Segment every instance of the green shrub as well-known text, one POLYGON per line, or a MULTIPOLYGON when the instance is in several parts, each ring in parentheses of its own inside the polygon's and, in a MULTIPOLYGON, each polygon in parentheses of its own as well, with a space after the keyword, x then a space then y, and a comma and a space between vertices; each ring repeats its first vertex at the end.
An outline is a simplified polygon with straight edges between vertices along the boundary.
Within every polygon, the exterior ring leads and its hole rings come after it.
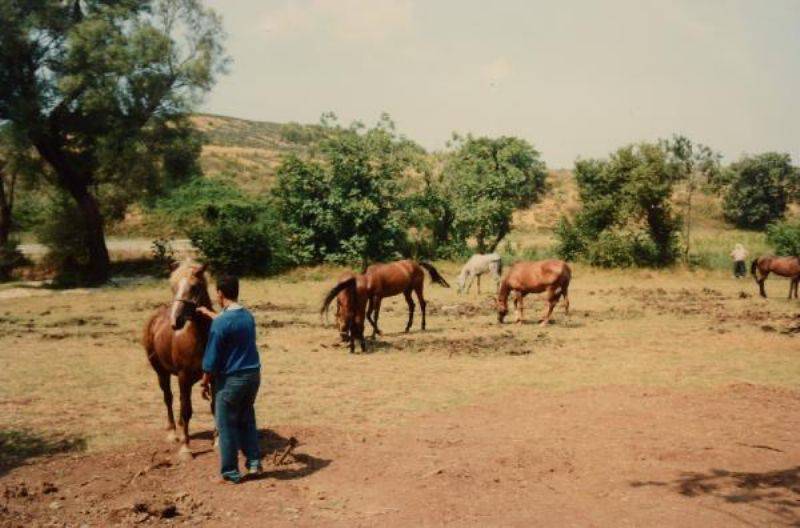
POLYGON ((47 265, 56 270, 55 284, 66 287, 79 285, 85 283, 88 277, 89 253, 84 217, 78 209, 73 199, 64 193, 58 192, 50 200, 46 206, 40 222, 34 229, 37 240, 48 248, 48 253, 45 259, 47 265))
POLYGON ((774 249, 776 254, 786 256, 800 256, 800 221, 782 222, 770 225, 767 229, 767 241, 774 249))
POLYGON ((13 270, 28 263, 28 261, 18 248, 18 242, 15 240, 9 240, 4 246, 0 246, 0 282, 2 282, 10 280, 13 270))
POLYGON ((792 166, 789 154, 765 153, 752 157, 746 157, 732 164, 726 172, 725 181, 728 182, 724 193, 723 209, 726 220, 740 228, 753 229, 763 229, 769 224, 782 218, 789 202, 797 192, 798 181, 800 177, 796 168, 792 166))
POLYGON ((215 273, 223 272, 239 275, 261 275, 276 271, 283 265, 284 258, 282 234, 272 210, 268 205, 244 201, 239 204, 229 204, 208 207, 204 215, 205 223, 203 227, 197 228, 188 233, 192 243, 200 252, 203 260, 211 266, 215 273))
POLYGON ((562 218, 555 232, 557 238, 556 251, 559 256, 567 260, 583 259, 591 264, 606 267, 623 267, 636 266, 659 267, 674 263, 679 253, 678 231, 680 222, 677 216, 673 214, 670 203, 674 185, 680 174, 679 168, 669 157, 669 153, 664 145, 643 143, 618 149, 608 160, 581 160, 576 163, 575 172, 583 207, 574 220, 562 218))

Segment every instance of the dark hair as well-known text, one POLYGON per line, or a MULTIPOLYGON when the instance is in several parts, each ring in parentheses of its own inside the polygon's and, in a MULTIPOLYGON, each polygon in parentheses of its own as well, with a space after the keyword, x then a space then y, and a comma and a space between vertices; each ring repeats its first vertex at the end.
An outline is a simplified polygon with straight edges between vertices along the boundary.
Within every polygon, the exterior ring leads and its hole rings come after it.
POLYGON ((225 298, 234 301, 238 300, 239 292, 239 281, 238 277, 231 275, 221 275, 216 282, 216 288, 223 294, 225 298))

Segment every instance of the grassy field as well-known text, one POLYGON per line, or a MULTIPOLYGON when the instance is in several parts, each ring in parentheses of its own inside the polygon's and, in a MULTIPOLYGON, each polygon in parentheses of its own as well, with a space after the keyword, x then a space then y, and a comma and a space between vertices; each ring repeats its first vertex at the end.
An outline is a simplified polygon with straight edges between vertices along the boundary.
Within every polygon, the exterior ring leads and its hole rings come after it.
MULTIPOLYGON (((320 424, 357 430, 361 425, 394 425, 422 413, 451 409, 525 386, 553 392, 612 385, 704 390, 741 382, 798 388, 800 374, 795 333, 796 303, 784 300, 788 283, 772 279, 767 285, 773 299, 759 299, 752 280, 735 281, 723 272, 602 271, 576 266, 571 293, 573 312, 568 318, 559 308, 554 324, 542 329, 536 323, 543 304, 529 296, 526 325, 497 324, 489 294, 458 296, 454 291, 426 285, 429 308, 429 331, 401 334, 407 308, 399 297, 385 303, 381 320, 386 335, 370 345, 369 355, 350 355, 338 345, 333 327, 322 323, 316 310, 324 291, 341 271, 330 268, 300 270, 275 279, 244 282, 242 300, 253 309, 259 324, 259 342, 265 366, 265 381, 258 408, 263 424, 320 424)), ((58 292, 17 288, 20 296, 3 299, 0 309, 0 430, 33 433, 52 442, 62 439, 84 442, 91 452, 140 440, 165 423, 161 394, 139 343, 141 327, 155 306, 170 299, 166 281, 148 280, 132 287, 58 292)), ((210 427, 210 415, 195 394, 196 415, 193 431, 210 427)), ((450 278, 458 271, 454 265, 441 265, 450 278)))

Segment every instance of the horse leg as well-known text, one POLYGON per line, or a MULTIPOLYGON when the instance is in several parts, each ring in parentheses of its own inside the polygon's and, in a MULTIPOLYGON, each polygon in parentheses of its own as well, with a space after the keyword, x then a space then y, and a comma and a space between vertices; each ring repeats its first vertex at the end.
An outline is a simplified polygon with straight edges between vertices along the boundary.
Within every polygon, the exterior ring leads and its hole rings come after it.
POLYGON ((179 387, 180 391, 180 417, 179 424, 181 428, 182 436, 181 441, 182 445, 179 451, 179 456, 183 459, 192 459, 192 454, 189 445, 189 435, 188 430, 189 422, 192 416, 191 390, 193 385, 196 380, 185 372, 181 372, 178 376, 179 387))
POLYGON ((524 316, 524 294, 518 291, 514 299, 514 303, 516 310, 516 324, 522 324, 524 316))
POLYGON ((414 314, 415 304, 412 297, 411 289, 406 289, 403 293, 408 306, 409 311, 407 324, 404 332, 409 332, 411 327, 413 323, 413 318, 414 314))
POLYGON ((548 289, 548 293, 547 300, 548 305, 543 319, 540 324, 540 326, 546 326, 549 322, 552 313, 559 299, 559 294, 556 294, 552 289, 548 289))
POLYGON ((477 294, 480 295, 480 286, 481 274, 479 274, 476 276, 477 294))
POLYGON ((565 315, 569 315, 570 305, 569 299, 568 296, 568 288, 566 285, 562 290, 561 294, 564 300, 565 314, 565 315))
POLYGON ((382 333, 378 327, 378 322, 380 310, 382 299, 379 297, 375 297, 372 303, 373 307, 372 317, 373 331, 373 339, 377 333, 377 335, 382 335, 382 333))
POLYGON ((767 294, 765 288, 765 282, 768 276, 768 272, 762 274, 760 270, 758 271, 759 277, 756 279, 759 286, 760 296, 767 299, 767 294))
MULTIPOLYGON (((421 329, 424 331, 426 328, 426 306, 427 304, 424 298, 423 289, 423 283, 421 282, 415 289, 416 295, 419 302, 421 314, 421 329)), ((409 295, 410 298, 410 292, 409 295)))
POLYGON ((468 272, 465 282, 464 294, 468 294, 471 288, 474 277, 474 276, 472 272, 468 272))
POLYGON ((159 384, 163 394, 164 401, 167 411, 167 416, 168 424, 166 428, 167 432, 167 440, 170 442, 174 442, 178 441, 176 434, 176 427, 173 410, 173 394, 171 388, 171 375, 167 372, 161 371, 157 372, 159 384))

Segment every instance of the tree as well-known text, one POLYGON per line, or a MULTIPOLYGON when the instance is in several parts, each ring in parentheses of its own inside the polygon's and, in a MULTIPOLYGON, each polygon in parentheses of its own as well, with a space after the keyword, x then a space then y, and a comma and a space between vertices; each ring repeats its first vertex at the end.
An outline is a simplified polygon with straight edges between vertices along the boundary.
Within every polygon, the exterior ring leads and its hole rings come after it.
POLYGON ((226 62, 221 47, 222 30, 219 17, 196 0, 8 0, 0 3, 0 121, 8 121, 29 142, 52 171, 53 183, 72 197, 82 217, 88 257, 87 279, 96 284, 108 279, 109 259, 104 237, 104 205, 110 205, 112 215, 133 198, 147 196, 176 176, 187 177, 199 148, 185 115, 210 87, 226 62))
POLYGON ((670 201, 674 185, 683 174, 679 167, 670 162, 669 153, 663 144, 643 143, 620 148, 606 160, 579 160, 575 166, 575 174, 583 207, 573 222, 563 216, 556 233, 558 240, 557 252, 564 258, 573 260, 582 258, 593 264, 604 266, 663 266, 673 263, 678 253, 677 234, 679 222, 671 210, 670 201))
POLYGON ((539 153, 525 140, 513 137, 492 138, 467 136, 462 137, 455 135, 454 148, 443 170, 443 185, 450 198, 455 215, 452 227, 456 236, 462 240, 472 236, 476 239, 478 251, 482 253, 494 251, 502 240, 511 231, 513 210, 529 206, 540 198, 546 189, 546 166, 539 158, 539 153))
POLYGON ((677 178, 685 182, 686 188, 686 198, 683 215, 684 225, 684 262, 688 262, 691 249, 691 238, 693 214, 693 200, 694 194, 702 183, 709 184, 713 182, 718 178, 720 169, 719 165, 720 155, 704 145, 694 143, 684 136, 675 135, 671 140, 662 141, 662 145, 670 155, 670 161, 678 171, 677 178))
POLYGON ((798 169, 792 166, 790 155, 770 152, 754 156, 747 156, 730 165, 725 172, 723 210, 726 220, 741 228, 752 229, 763 229, 769 224, 782 218, 790 201, 796 196, 800 177, 798 169))
POLYGON ((286 225, 297 263, 311 263, 330 262, 360 264, 394 257, 400 254, 405 244, 406 233, 402 221, 402 182, 408 173, 415 171, 424 152, 420 147, 396 133, 391 119, 385 114, 376 126, 367 130, 358 122, 345 129, 336 123, 333 115, 325 114, 321 125, 326 128, 317 159, 305 159, 292 155, 285 158, 277 171, 277 181, 273 190, 280 216, 286 225))

